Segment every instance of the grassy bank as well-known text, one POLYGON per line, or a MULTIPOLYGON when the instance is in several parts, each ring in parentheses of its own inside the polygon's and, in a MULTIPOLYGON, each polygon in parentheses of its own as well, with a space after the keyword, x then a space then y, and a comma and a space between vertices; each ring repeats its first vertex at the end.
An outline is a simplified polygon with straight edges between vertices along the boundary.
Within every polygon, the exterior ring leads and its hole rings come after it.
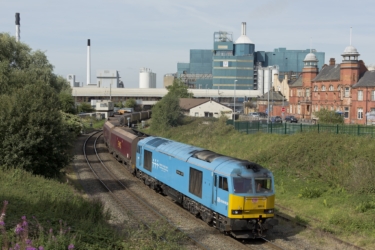
MULTIPOLYGON (((180 249, 179 242, 182 236, 169 227, 157 231, 146 229, 141 226, 136 228, 130 227, 125 221, 123 228, 114 228, 107 223, 109 219, 116 220, 116 218, 110 218, 109 212, 104 210, 103 204, 99 201, 94 201, 87 199, 82 192, 72 167, 68 167, 63 171, 68 174, 61 180, 49 180, 39 176, 35 176, 21 170, 1 170, 0 179, 0 228, 0 245, 2 249, 26 249, 27 246, 37 248, 41 246, 45 249, 82 249, 86 250, 95 249, 180 249)), ((94 122, 91 129, 101 129, 105 120, 94 122)), ((84 120, 85 125, 90 121, 84 120)))
POLYGON ((233 130, 232 126, 226 126, 224 121, 219 122, 214 120, 196 119, 187 118, 184 125, 167 131, 157 132, 148 132, 179 141, 209 149, 222 154, 256 162, 273 171, 275 176, 276 184, 276 203, 292 210, 291 214, 299 221, 335 234, 346 240, 353 242, 368 249, 375 248, 375 178, 375 140, 370 138, 330 134, 306 133, 291 135, 260 134, 250 135, 242 134, 233 130))

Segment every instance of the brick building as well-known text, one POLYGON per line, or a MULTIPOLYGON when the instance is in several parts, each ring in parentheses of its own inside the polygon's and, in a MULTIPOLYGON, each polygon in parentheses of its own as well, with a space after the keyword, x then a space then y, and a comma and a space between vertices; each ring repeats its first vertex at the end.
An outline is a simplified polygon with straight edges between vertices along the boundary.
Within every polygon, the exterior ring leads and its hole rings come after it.
POLYGON ((287 113, 295 116, 300 119, 309 120, 314 119, 314 112, 324 108, 330 110, 343 113, 345 124, 369 124, 366 114, 375 111, 375 72, 373 68, 367 69, 362 60, 358 60, 359 54, 354 46, 349 45, 344 51, 342 55, 343 59, 341 64, 336 64, 335 59, 331 57, 329 65, 324 65, 320 71, 317 66, 318 61, 314 54, 310 53, 305 57, 303 71, 299 77, 289 85, 290 90, 289 97, 289 106, 287 113))

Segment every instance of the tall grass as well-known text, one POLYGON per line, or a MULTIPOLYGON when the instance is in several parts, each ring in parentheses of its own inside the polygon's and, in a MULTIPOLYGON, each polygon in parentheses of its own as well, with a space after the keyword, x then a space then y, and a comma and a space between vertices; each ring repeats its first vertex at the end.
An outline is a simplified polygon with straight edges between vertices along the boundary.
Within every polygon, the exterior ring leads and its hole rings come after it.
POLYGON ((134 228, 125 222, 123 228, 114 228, 107 223, 108 219, 116 220, 116 218, 111 218, 109 212, 104 210, 103 204, 97 200, 88 200, 83 198, 72 187, 65 183, 60 183, 54 180, 48 180, 42 177, 34 176, 27 172, 15 168, 15 170, 2 170, 0 177, 0 202, 5 202, 0 215, 0 246, 4 249, 44 249, 180 249, 179 243, 182 239, 181 234, 177 234, 169 228, 153 232, 142 227, 134 228), (169 236, 167 242, 161 239, 159 235, 169 236))

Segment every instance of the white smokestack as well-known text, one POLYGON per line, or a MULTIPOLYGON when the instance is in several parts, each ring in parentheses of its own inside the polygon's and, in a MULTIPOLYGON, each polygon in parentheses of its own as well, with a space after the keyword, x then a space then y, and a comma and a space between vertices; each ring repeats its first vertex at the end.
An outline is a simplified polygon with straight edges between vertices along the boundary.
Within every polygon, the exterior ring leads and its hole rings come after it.
POLYGON ((91 77, 89 76, 91 76, 90 67, 91 69, 90 54, 90 39, 88 39, 87 42, 87 85, 89 85, 91 81, 91 77))
POLYGON ((241 26, 242 32, 241 31, 242 34, 240 35, 246 35, 246 22, 242 22, 242 28, 241 26))
POLYGON ((19 42, 20 38, 20 14, 18 13, 16 13, 15 16, 16 32, 16 41, 19 42))

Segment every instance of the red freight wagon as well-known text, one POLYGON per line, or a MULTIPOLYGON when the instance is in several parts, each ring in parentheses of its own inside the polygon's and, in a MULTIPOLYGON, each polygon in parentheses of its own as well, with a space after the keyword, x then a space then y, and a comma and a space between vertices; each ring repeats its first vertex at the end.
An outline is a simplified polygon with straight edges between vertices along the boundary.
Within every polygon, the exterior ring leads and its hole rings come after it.
POLYGON ((114 125, 112 123, 108 122, 107 121, 104 125, 103 129, 103 133, 104 141, 107 147, 109 146, 110 140, 111 130, 113 129, 114 125))
POLYGON ((137 145, 138 141, 143 138, 141 138, 131 132, 127 131, 126 128, 119 127, 115 127, 112 131, 110 138, 109 152, 112 152, 115 157, 120 160, 133 172, 135 168, 135 164, 137 145))

